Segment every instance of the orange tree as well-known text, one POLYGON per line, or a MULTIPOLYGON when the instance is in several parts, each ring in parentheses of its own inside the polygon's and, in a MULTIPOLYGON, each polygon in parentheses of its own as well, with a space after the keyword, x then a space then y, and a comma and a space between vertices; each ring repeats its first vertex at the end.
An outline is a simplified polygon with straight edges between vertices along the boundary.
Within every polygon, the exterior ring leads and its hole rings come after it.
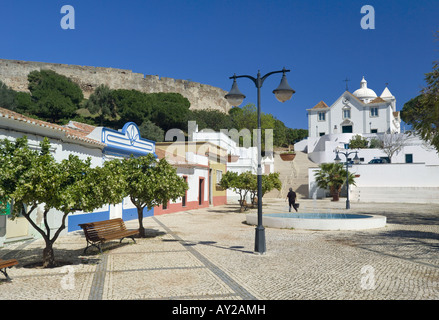
POLYGON ((175 168, 168 163, 166 159, 156 160, 153 154, 149 154, 145 156, 127 158, 122 160, 113 160, 107 166, 113 167, 115 171, 120 171, 124 187, 124 194, 129 196, 131 201, 137 207, 139 226, 139 233, 141 237, 146 237, 143 225, 143 212, 145 208, 151 209, 156 206, 164 204, 171 200, 173 201, 185 195, 188 186, 182 177, 178 176, 175 168))
POLYGON ((13 217, 20 215, 26 218, 32 227, 40 233, 45 242, 45 247, 43 251, 42 267, 56 267, 53 245, 66 226, 65 222, 68 214, 78 211, 91 212, 109 203, 114 204, 122 202, 123 194, 112 172, 106 167, 91 168, 89 159, 84 161, 73 155, 57 163, 49 151, 50 145, 49 141, 46 137, 40 144, 40 150, 32 150, 28 147, 27 138, 23 137, 11 142, 6 139, 0 143, 0 190, 1 208, 9 203, 13 203, 11 212, 13 217), (49 215, 61 215, 59 225, 49 225, 49 215), (42 223, 37 222, 34 214, 38 209, 42 210, 42 223))

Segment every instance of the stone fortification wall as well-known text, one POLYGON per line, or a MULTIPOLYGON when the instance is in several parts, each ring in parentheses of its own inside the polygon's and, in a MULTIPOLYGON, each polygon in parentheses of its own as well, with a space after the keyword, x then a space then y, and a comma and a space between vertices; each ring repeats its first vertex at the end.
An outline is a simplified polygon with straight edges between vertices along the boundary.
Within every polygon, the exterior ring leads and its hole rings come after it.
POLYGON ((28 85, 27 76, 31 71, 49 69, 68 77, 80 86, 84 93, 85 98, 89 97, 96 87, 102 84, 108 85, 112 89, 134 89, 145 93, 166 92, 173 92, 180 93, 190 101, 191 105, 191 109, 216 109, 227 113, 231 106, 224 97, 227 92, 219 88, 185 80, 181 80, 150 75, 144 75, 140 73, 134 73, 130 70, 61 64, 0 59, 0 80, 13 89, 17 91, 28 91, 28 85))

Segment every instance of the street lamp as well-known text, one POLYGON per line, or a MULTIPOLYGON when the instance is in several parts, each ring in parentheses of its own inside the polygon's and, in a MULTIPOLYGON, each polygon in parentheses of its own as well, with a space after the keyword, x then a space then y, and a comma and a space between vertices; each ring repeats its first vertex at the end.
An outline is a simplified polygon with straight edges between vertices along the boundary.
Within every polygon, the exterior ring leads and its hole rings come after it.
POLYGON ((291 71, 284 68, 281 70, 268 73, 262 77, 259 70, 256 78, 248 75, 232 76, 228 79, 233 79, 233 84, 229 93, 224 96, 232 106, 239 106, 243 101, 246 96, 239 91, 236 80, 238 78, 248 78, 253 81, 257 89, 257 120, 258 124, 257 137, 258 159, 257 177, 258 193, 257 191, 258 203, 258 224, 255 231, 255 251, 259 253, 263 253, 266 251, 265 230, 262 224, 262 182, 261 153, 261 99, 260 90, 266 78, 273 74, 279 73, 283 73, 283 74, 279 87, 272 91, 280 102, 284 102, 290 99, 295 92, 288 84, 285 73, 291 71))
POLYGON ((353 159, 354 163, 357 164, 361 161, 360 160, 358 156, 358 151, 346 152, 342 152, 338 150, 335 150, 336 154, 336 158, 334 160, 335 163, 339 163, 341 162, 341 158, 339 157, 339 153, 343 154, 345 156, 346 160, 345 165, 346 163, 346 180, 347 192, 346 209, 350 209, 349 192, 349 181, 348 162, 348 156, 355 153, 355 157, 353 159))

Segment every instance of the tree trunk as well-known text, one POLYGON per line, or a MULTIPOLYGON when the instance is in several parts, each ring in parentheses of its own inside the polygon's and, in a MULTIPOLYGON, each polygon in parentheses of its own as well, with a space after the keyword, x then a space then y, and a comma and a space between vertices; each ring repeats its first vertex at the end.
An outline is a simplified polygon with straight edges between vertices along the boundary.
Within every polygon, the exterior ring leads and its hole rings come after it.
POLYGON ((145 230, 143 226, 143 207, 137 207, 138 214, 139 228, 139 233, 140 237, 144 238, 146 237, 145 230))
POLYGON ((333 187, 331 187, 330 190, 330 192, 333 198, 332 201, 339 201, 339 199, 341 188, 337 189, 333 187))
POLYGON ((46 242, 46 246, 43 250, 43 268, 50 268, 55 267, 55 257, 52 243, 50 242, 46 242))

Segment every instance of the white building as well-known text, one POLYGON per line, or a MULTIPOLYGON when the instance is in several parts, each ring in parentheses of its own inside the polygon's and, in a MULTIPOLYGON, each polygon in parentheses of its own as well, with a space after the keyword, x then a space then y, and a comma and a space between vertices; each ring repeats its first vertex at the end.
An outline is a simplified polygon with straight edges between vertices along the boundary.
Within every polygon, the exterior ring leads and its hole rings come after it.
POLYGON ((396 109, 396 100, 387 87, 383 91, 379 98, 375 92, 367 87, 367 83, 363 76, 361 83, 361 88, 352 93, 346 91, 329 107, 325 102, 321 101, 311 109, 307 109, 308 113, 309 129, 309 138, 316 138, 328 134, 349 133, 391 133, 400 132, 400 123, 401 121, 399 113, 396 109))
MULTIPOLYGON (((30 118, 6 109, 0 108, 0 140, 7 139, 12 141, 23 136, 27 137, 29 146, 34 149, 39 149, 39 144, 45 137, 49 138, 50 144, 50 151, 58 162, 68 158, 70 154, 75 155, 84 160, 90 157, 92 166, 100 166, 103 162, 103 150, 106 145, 100 141, 88 138, 84 133, 65 127, 43 121, 30 118)), ((9 215, 0 215, 0 247, 5 241, 39 237, 40 235, 28 222, 25 217, 18 217, 12 221, 9 215)), ((60 215, 48 214, 48 222, 50 226, 58 226, 61 222, 60 215)), ((32 219, 43 225, 42 219, 36 219, 40 213, 40 208, 32 213, 32 219)), ((108 207, 101 210, 110 211, 108 207)))
MULTIPOLYGON (((350 187, 352 198, 358 201, 437 202, 439 198, 439 159, 437 151, 418 137, 400 132, 400 113, 397 109, 396 99, 386 86, 379 97, 368 87, 364 76, 360 83, 360 88, 352 93, 346 91, 330 106, 321 101, 311 109, 307 109, 309 125, 309 138, 295 144, 295 151, 307 151, 309 159, 317 164, 334 162, 335 153, 337 149, 343 152, 350 151, 349 142, 356 134, 368 139, 390 138, 401 137, 405 140, 403 146, 391 157, 391 163, 381 164, 367 164, 375 158, 389 159, 383 149, 358 149, 358 156, 361 161, 359 165, 353 165, 349 170, 358 175, 355 186, 350 187)), ((314 174, 317 169, 309 169, 309 196, 324 197, 327 191, 318 189, 314 181, 314 174)), ((344 155, 340 155, 341 159, 345 161, 344 155)), ((355 156, 351 154, 350 161, 355 156)))
MULTIPOLYGON (((236 141, 229 135, 222 132, 217 132, 206 129, 198 131, 198 127, 193 121, 189 126, 189 138, 193 141, 202 141, 211 143, 225 149, 229 155, 238 157, 236 161, 227 161, 227 170, 234 172, 241 173, 249 171, 255 174, 257 173, 257 147, 254 146, 250 147, 240 147, 236 141)), ((262 174, 274 173, 274 158, 272 155, 268 155, 263 157, 261 162, 262 174)), ((227 197, 228 201, 234 201, 239 200, 239 195, 231 190, 227 190, 227 197)))

